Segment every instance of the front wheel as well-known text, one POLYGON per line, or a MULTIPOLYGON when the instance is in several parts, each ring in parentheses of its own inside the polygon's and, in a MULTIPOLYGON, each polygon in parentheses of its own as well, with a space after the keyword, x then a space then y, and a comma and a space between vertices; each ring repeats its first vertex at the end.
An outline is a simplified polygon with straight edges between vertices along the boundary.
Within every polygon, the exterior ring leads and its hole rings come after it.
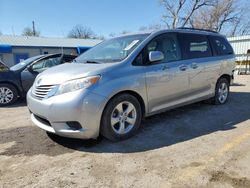
POLYGON ((227 79, 226 78, 222 78, 220 79, 219 79, 216 85, 215 96, 213 99, 213 103, 217 105, 224 104, 226 103, 229 95, 229 83, 227 79))
POLYGON ((142 112, 140 104, 137 99, 133 96, 128 94, 122 94, 117 96, 110 100, 105 109, 103 113, 101 124, 101 134, 106 138, 112 141, 117 141, 126 139, 134 135, 136 131, 139 127, 141 122, 142 116, 142 112))
POLYGON ((6 106, 14 103, 17 99, 18 98, 18 94, 16 88, 11 85, 7 84, 0 84, 0 106, 6 106))

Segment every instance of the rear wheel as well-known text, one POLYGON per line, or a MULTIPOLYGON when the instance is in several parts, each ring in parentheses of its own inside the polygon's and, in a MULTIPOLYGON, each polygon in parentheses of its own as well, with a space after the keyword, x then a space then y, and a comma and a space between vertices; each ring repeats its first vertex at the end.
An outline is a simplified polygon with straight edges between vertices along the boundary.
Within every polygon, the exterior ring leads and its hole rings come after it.
POLYGON ((228 101, 227 100, 229 95, 229 83, 227 79, 225 78, 220 78, 217 83, 216 85, 215 96, 212 101, 214 105, 215 104, 217 105, 224 104, 228 101))
POLYGON ((134 96, 127 94, 121 94, 110 100, 105 109, 103 113, 101 124, 101 134, 108 139, 113 141, 117 141, 126 139, 134 135, 136 131, 139 127, 141 122, 142 114, 140 103, 138 101, 134 96))
POLYGON ((18 94, 16 88, 14 86, 7 84, 0 84, 0 106, 6 106, 14 103, 14 101, 15 103, 18 97, 18 94))

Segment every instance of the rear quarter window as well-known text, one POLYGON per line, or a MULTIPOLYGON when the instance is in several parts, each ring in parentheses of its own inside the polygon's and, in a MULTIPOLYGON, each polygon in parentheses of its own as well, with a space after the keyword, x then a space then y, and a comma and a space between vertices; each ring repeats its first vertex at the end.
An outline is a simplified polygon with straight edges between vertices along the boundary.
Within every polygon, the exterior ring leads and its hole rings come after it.
POLYGON ((214 54, 219 56, 232 54, 234 53, 232 48, 228 41, 224 38, 223 37, 211 36, 210 38, 213 48, 215 52, 216 53, 214 54))
POLYGON ((212 56, 212 54, 210 46, 208 39, 206 35, 190 34, 186 34, 182 33, 180 34, 179 35, 180 44, 181 46, 183 59, 188 59, 199 58, 208 57, 212 56))

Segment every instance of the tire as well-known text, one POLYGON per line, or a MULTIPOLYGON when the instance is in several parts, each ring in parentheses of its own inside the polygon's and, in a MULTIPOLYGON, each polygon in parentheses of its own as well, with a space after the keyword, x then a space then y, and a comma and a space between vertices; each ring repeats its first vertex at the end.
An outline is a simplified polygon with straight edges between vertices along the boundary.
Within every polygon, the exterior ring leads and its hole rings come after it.
POLYGON ((142 113, 141 106, 139 102, 136 97, 133 96, 128 94, 122 94, 115 97, 110 100, 105 108, 102 116, 100 132, 102 136, 103 136, 109 140, 114 141, 119 141, 127 139, 133 136, 136 132, 140 126, 142 117, 142 113))
POLYGON ((227 79, 225 78, 220 78, 217 83, 216 85, 215 94, 214 98, 212 100, 212 104, 217 105, 221 105, 226 103, 228 99, 230 89, 229 91, 229 83, 227 79), (223 96, 225 97, 222 97, 223 96))
POLYGON ((0 84, 0 106, 5 106, 10 105, 16 102, 16 101, 18 97, 18 93, 15 87, 9 84, 0 84))

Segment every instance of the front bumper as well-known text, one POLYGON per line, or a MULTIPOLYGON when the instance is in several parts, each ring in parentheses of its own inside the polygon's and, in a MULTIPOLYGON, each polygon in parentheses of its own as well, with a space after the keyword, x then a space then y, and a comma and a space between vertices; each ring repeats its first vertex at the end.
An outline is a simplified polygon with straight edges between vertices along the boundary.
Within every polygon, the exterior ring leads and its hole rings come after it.
POLYGON ((101 120, 102 112, 105 106, 106 102, 106 98, 100 95, 92 93, 86 90, 80 90, 56 96, 46 99, 41 100, 35 98, 32 94, 30 89, 27 95, 27 101, 28 107, 31 113, 31 119, 33 123, 45 131, 66 137, 75 138, 85 139, 96 138, 99 136, 99 129, 101 120), (76 130, 71 128, 66 122, 77 122, 81 124, 81 128, 76 130))

